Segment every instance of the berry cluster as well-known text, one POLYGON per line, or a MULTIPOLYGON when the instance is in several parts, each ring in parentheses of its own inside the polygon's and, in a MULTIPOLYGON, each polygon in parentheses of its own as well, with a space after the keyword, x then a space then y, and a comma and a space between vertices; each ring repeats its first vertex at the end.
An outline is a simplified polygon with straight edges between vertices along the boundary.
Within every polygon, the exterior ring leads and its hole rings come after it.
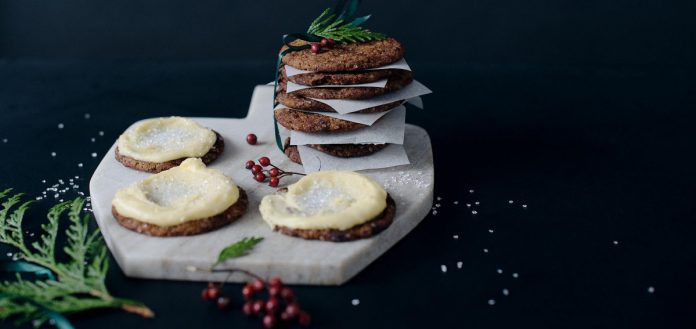
POLYGON ((267 283, 260 279, 257 279, 243 287, 242 294, 245 301, 243 308, 244 314, 248 316, 258 316, 262 318, 264 328, 274 328, 280 325, 288 325, 296 320, 301 326, 309 326, 311 322, 311 316, 300 308, 300 306, 296 300, 295 295, 292 289, 284 286, 280 278, 276 277, 270 279, 267 283), (267 300, 259 299, 253 299, 259 294, 266 290, 267 300))
POLYGON ((334 39, 328 38, 322 38, 320 43, 312 43, 310 47, 312 47, 310 49, 313 54, 317 54, 318 53, 324 48, 328 49, 332 49, 334 47, 335 43, 334 39))
POLYGON ((221 296, 220 291, 221 287, 212 282, 209 282, 207 288, 203 289, 201 293, 202 299, 208 301, 215 301, 218 308, 222 310, 227 309, 230 303, 230 297, 221 296))
POLYGON ((291 172, 285 171, 273 165, 268 157, 262 157, 258 159, 258 165, 252 160, 247 161, 245 164, 246 169, 250 170, 256 181, 261 183, 266 181, 269 176, 270 178, 268 185, 272 187, 277 187, 280 182, 280 178, 287 176, 296 175, 305 175, 301 173, 291 172), (263 168, 269 166, 273 168, 267 170, 263 168))

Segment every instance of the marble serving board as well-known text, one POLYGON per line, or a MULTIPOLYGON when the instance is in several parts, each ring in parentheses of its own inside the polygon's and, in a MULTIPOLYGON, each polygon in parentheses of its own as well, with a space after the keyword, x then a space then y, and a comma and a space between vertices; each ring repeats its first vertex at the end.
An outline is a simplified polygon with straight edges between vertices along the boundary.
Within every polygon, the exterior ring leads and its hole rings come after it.
MULTIPOLYGON (((124 167, 114 157, 115 143, 106 154, 91 178, 90 189, 94 214, 107 244, 117 263, 127 276, 142 278, 201 281, 221 281, 242 282, 250 279, 242 274, 228 275, 224 273, 190 272, 189 267, 207 268, 214 262, 220 250, 244 237, 259 236, 265 238, 249 255, 230 260, 222 266, 246 269, 263 277, 280 276, 286 283, 318 285, 340 285, 358 273, 411 231, 428 213, 432 205, 434 177, 430 138, 425 130, 417 126, 407 125, 405 136, 405 146, 411 164, 392 168, 362 171, 382 184, 395 200, 397 205, 396 218, 390 227, 375 237, 356 241, 339 243, 303 240, 273 232, 260 216, 258 205, 263 196, 276 191, 266 184, 257 183, 244 167, 245 161, 269 155, 273 163, 293 171, 302 171, 302 167, 289 161, 275 145, 272 118, 272 87, 259 86, 254 91, 247 117, 243 119, 193 118, 199 123, 220 133, 225 138, 225 151, 210 167, 218 169, 230 177, 249 194, 249 208, 245 215, 230 225, 218 230, 197 236, 160 238, 135 233, 120 226, 111 214, 111 202, 116 190, 151 175, 124 167), (247 144, 244 137, 249 133, 256 133, 259 143, 253 146, 247 144)), ((282 185, 295 182, 298 178, 291 177, 282 179, 282 185)))

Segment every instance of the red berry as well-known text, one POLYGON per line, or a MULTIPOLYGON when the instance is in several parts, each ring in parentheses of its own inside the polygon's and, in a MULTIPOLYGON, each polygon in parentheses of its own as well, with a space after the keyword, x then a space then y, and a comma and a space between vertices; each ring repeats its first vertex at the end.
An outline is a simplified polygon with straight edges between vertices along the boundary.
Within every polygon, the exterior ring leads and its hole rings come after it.
POLYGON ((252 315, 253 313, 253 302, 249 301, 244 304, 242 309, 244 314, 248 316, 252 315))
POLYGON ((269 296, 274 297, 279 297, 280 295, 281 287, 271 286, 268 291, 269 296))
POLYGON ((252 306, 252 310, 254 314, 261 314, 263 311, 265 306, 263 301, 261 300, 258 300, 254 301, 252 306))
POLYGON ((272 277, 269 281, 269 285, 272 287, 282 287, 283 284, 281 278, 279 277, 272 277))
POLYGON ((311 323, 311 317, 308 313, 304 312, 301 312, 298 321, 301 326, 309 326, 311 323))
POLYGON ((275 314, 278 309, 279 309, 280 305, 280 303, 278 299, 274 297, 271 297, 266 303, 266 310, 268 314, 275 314))
POLYGON ((275 177, 279 176, 280 172, 279 169, 275 168, 271 168, 269 172, 269 176, 274 177, 275 177))
POLYGON ((324 38, 322 38, 320 42, 322 47, 324 47, 328 46, 329 42, 328 39, 324 38))
POLYGON ((208 296, 208 289, 206 288, 201 291, 201 297, 202 299, 207 301, 210 300, 208 296))
POLYGON ((287 305, 285 310, 284 313, 286 313, 291 317, 289 318, 293 318, 297 316, 301 313, 301 310, 299 304, 295 303, 291 303, 287 305))
POLYGON ((333 48, 335 44, 335 40, 331 38, 330 38, 328 39, 327 40, 327 45, 329 49, 332 49, 333 48))
POLYGON ((275 316, 268 314, 263 317, 263 324, 264 328, 266 328, 270 329, 275 327, 277 323, 277 320, 275 316))
POLYGON ((282 312, 280 315, 280 319, 285 322, 291 321, 293 317, 291 316, 286 312, 282 312))
POLYGON ((250 160, 245 163, 245 168, 248 169, 252 169, 255 164, 254 161, 250 160))
POLYGON ((219 297, 217 300, 217 307, 222 310, 226 309, 229 305, 230 303, 230 299, 227 297, 219 297))
POLYGON ((260 172, 256 174, 255 177, 254 177, 257 182, 262 182, 266 179, 266 175, 260 172))
POLYGON ((257 279, 251 283, 252 287, 253 288, 255 292, 259 292, 263 290, 265 288, 265 284, 263 280, 257 279))
POLYGON ((252 286, 248 284, 244 286, 242 290, 242 294, 245 300, 251 300, 254 294, 254 291, 252 286))
POLYGON ((247 135, 246 138, 247 143, 251 145, 255 145, 257 142, 257 137, 256 135, 252 133, 247 135))
POLYGON ((219 288, 218 288, 214 286, 212 287, 208 287, 207 290, 207 294, 208 300, 214 300, 218 298, 220 294, 219 288))
POLYGON ((281 292, 281 296, 285 301, 290 302, 294 301, 294 295, 293 291, 289 288, 285 287, 286 288, 282 288, 281 292))
POLYGON ((279 178, 277 177, 273 177, 270 179, 269 186, 272 187, 277 187, 279 184, 279 178))
POLYGON ((259 165, 253 165, 251 169, 252 174, 256 175, 257 174, 262 172, 263 170, 263 168, 259 165))
POLYGON ((269 158, 267 157, 262 157, 258 159, 260 165, 264 167, 268 166, 271 163, 269 158))
POLYGON ((319 52, 321 48, 321 45, 318 43, 312 43, 311 46, 311 52, 315 54, 319 52))

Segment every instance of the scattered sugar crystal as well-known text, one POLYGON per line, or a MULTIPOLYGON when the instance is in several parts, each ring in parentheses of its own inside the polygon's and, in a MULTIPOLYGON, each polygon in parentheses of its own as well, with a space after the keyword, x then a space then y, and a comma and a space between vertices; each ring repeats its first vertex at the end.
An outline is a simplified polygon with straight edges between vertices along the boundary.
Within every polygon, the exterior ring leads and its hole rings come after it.
POLYGON ((484 253, 488 253, 490 251, 486 248, 484 248, 483 251, 484 253))
POLYGON ((474 191, 475 190, 471 189, 470 188, 469 193, 474 193, 474 191))
POLYGON ((433 210, 432 213, 432 215, 437 215, 438 211, 437 213, 437 210, 433 210))
POLYGON ((516 273, 512 273, 512 277, 514 278, 518 278, 519 276, 519 274, 515 272, 516 273))
POLYGON ((492 306, 496 304, 496 301, 493 299, 489 299, 488 301, 488 305, 492 306))
POLYGON ((614 240, 613 243, 614 245, 618 245, 620 243, 618 241, 614 240))
POLYGON ((522 207, 523 208, 527 209, 525 208, 527 208, 527 204, 523 204, 522 207))
POLYGON ((97 153, 96 152, 92 152, 91 155, 94 159, 95 158, 97 157, 97 153))
POLYGON ((59 128, 57 129, 63 129, 64 128, 64 124, 63 123, 59 123, 57 127, 59 128))
POLYGON ((358 299, 352 299, 351 304, 354 306, 358 306, 360 304, 360 300, 358 299))
POLYGON ((447 271, 447 266, 443 264, 442 266, 441 264, 441 271, 444 273, 448 272, 447 271))
POLYGON ((84 116, 85 119, 89 119, 91 118, 91 114, 89 113, 85 113, 84 116))
POLYGON ((463 262, 462 261, 458 261, 456 264, 457 268, 460 269, 462 268, 463 264, 463 262))
POLYGON ((57 153, 56 155, 56 152, 52 152, 49 154, 53 157, 56 157, 57 153))
POLYGON ((104 136, 104 131, 100 131, 98 132, 99 136, 104 136))
POLYGON ((42 199, 42 197, 39 196, 39 197, 34 198, 37 200, 37 201, 42 199))
POLYGON ((46 181, 45 179, 41 181, 43 182, 41 183, 44 183, 45 185, 46 181))
POLYGON ((508 202, 509 204, 513 204, 515 202, 513 200, 509 200, 508 202))
POLYGON ((502 274, 503 272, 503 270, 499 268, 500 269, 498 269, 495 271, 499 274, 502 274))
POLYGON ((57 198, 55 199, 59 198, 60 195, 57 193, 54 195, 54 198, 57 198))
POLYGON ((459 202, 458 201, 454 201, 453 203, 454 205, 458 205, 459 202))
POLYGON ((437 200, 440 201, 443 199, 441 197, 437 197, 437 200))
POLYGON ((476 209, 475 211, 474 209, 471 213, 474 215, 478 214, 477 213, 476 209))
POLYGON ((434 205, 436 206, 434 207, 438 207, 442 206, 438 203, 434 205))
POLYGON ((655 292, 655 288, 653 286, 649 286, 647 289, 647 292, 651 294, 653 294, 655 292))
POLYGON ((470 205, 472 204, 468 203, 465 205, 470 208, 472 206, 470 205))
POLYGON ((481 202, 477 201, 476 200, 475 205, 480 205, 480 203, 481 202))
POLYGON ((509 295, 509 291, 508 289, 504 289, 503 288, 502 293, 504 296, 508 296, 509 295))
POLYGON ((9 257, 12 257, 13 254, 10 252, 9 251, 6 255, 9 257))
POLYGON ((81 168, 83 167, 83 163, 78 163, 78 165, 77 166, 81 168))
POLYGON ((453 239, 457 239, 460 237, 457 235, 453 235, 453 239))
POLYGON ((91 142, 95 142, 96 140, 96 139, 92 137, 90 140, 91 142))
POLYGON ((491 235, 492 233, 493 235, 494 231, 493 229, 489 229, 488 231, 491 235))
POLYGON ((2 142, 3 140, 3 143, 8 143, 8 139, 7 138, 3 138, 2 142))

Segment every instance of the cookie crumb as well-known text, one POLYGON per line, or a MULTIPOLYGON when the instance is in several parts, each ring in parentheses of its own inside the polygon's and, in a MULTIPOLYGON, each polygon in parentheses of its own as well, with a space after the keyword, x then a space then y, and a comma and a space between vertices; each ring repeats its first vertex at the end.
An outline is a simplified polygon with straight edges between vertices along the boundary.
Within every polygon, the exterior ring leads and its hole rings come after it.
POLYGON ((508 289, 504 289, 503 288, 502 293, 504 296, 508 296, 509 295, 509 291, 508 289))
POLYGON ((655 288, 653 286, 649 286, 647 289, 647 291, 649 294, 653 294, 655 292, 655 288))
POLYGON ((442 266, 441 264, 441 271, 444 273, 448 272, 447 271, 447 266, 443 264, 442 266))
POLYGON ((66 126, 62 123, 60 123, 57 125, 58 129, 62 129, 66 126))
POLYGON ((496 304, 496 301, 493 299, 489 299, 488 301, 488 305, 492 306, 496 304))
POLYGON ((358 299, 352 299, 351 304, 354 306, 358 306, 360 304, 360 300, 358 299))
POLYGON ((462 268, 463 264, 463 262, 462 261, 458 261, 456 264, 457 268, 460 269, 462 268))

